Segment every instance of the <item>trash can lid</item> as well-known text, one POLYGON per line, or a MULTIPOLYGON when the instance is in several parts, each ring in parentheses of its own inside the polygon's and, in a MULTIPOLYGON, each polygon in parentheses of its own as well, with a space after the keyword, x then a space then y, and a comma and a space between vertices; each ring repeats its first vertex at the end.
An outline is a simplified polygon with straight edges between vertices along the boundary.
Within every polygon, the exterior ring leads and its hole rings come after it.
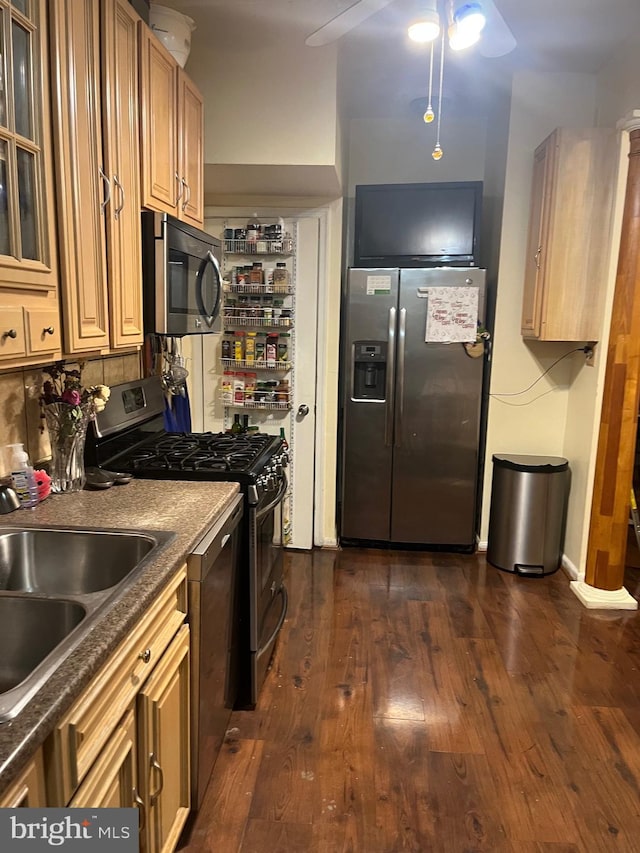
POLYGON ((568 460, 562 457, 526 455, 494 454, 492 458, 495 466, 518 471, 536 473, 556 473, 568 470, 568 460))

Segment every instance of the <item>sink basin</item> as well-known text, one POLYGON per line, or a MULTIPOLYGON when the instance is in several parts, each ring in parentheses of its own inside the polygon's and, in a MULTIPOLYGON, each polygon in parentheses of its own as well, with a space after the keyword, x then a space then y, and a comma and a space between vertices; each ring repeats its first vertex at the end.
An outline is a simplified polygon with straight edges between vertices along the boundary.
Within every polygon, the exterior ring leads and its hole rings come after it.
POLYGON ((144 534, 78 531, 66 529, 20 529, 9 531, 5 530, 0 533, 0 590, 5 590, 57 595, 85 595, 106 589, 119 583, 135 568, 157 543, 153 537, 144 534))
POLYGON ((0 647, 2 651, 0 658, 0 693, 5 693, 20 684, 43 660, 58 645, 79 625, 86 615, 85 607, 74 601, 25 597, 0 597, 0 647))
POLYGON ((0 527, 0 724, 12 719, 45 683, 60 665, 97 624, 102 613, 109 603, 116 601, 138 578, 159 548, 173 539, 175 534, 163 531, 110 531, 101 529, 14 527, 6 524, 0 527))

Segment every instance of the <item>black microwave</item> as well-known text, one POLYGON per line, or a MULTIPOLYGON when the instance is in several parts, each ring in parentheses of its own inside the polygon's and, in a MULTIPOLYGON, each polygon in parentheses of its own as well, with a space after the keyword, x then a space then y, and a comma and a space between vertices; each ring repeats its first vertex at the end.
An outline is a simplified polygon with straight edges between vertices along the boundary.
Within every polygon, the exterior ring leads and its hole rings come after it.
POLYGON ((222 294, 221 241, 205 232, 188 225, 166 213, 142 212, 142 246, 145 332, 163 335, 178 336, 193 334, 220 333, 222 324, 220 312, 222 294))

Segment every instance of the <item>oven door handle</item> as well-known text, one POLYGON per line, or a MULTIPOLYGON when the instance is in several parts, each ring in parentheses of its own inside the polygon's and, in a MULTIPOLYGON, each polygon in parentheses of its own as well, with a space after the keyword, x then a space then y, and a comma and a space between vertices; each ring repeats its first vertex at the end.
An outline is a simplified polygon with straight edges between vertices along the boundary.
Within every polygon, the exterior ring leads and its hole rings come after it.
POLYGON ((257 520, 263 517, 275 508, 282 500, 288 488, 288 482, 286 476, 282 473, 282 483, 275 498, 264 507, 258 510, 256 514, 256 520, 257 520))
POLYGON ((288 609, 288 593, 286 587, 283 583, 276 594, 282 594, 283 602, 282 610, 277 623, 268 641, 263 644, 261 650, 258 651, 258 656, 263 649, 268 649, 273 642, 282 627, 286 617, 288 609))

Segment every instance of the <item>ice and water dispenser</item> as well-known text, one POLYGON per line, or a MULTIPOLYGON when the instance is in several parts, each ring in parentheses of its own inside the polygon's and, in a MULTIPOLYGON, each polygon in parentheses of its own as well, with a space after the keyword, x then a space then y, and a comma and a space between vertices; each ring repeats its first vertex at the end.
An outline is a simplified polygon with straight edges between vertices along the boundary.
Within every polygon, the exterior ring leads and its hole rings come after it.
POLYGON ((384 401, 385 397, 387 358, 387 341, 360 340, 353 343, 353 368, 354 372, 353 385, 353 400, 373 400, 384 401))

